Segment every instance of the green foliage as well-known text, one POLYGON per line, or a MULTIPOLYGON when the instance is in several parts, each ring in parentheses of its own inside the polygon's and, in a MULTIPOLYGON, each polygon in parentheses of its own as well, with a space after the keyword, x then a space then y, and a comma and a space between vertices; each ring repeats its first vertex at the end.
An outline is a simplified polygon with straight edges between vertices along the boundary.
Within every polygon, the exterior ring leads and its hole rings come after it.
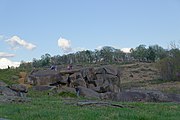
POLYGON ((111 63, 118 59, 123 59, 125 57, 125 53, 124 53, 120 50, 109 46, 106 46, 101 49, 102 50, 89 51, 91 50, 78 51, 78 52, 65 55, 59 56, 61 55, 54 56, 52 57, 48 54, 42 55, 40 60, 34 58, 32 64, 32 66, 36 68, 52 65, 56 65, 79 64, 89 64, 101 62, 111 63))
POLYGON ((169 56, 161 60, 157 63, 157 66, 160 71, 161 75, 164 81, 165 80, 170 80, 168 81, 175 80, 180 80, 180 61, 179 63, 180 59, 180 50, 178 49, 171 49, 169 52, 169 56))
POLYGON ((36 98, 45 96, 43 97, 47 97, 49 92, 50 91, 38 91, 32 90, 30 87, 28 90, 27 97, 36 98))
POLYGON ((156 55, 155 52, 152 47, 149 47, 148 51, 147 49, 147 60, 150 61, 155 62, 156 55))
POLYGON ((76 94, 69 92, 62 92, 58 94, 60 95, 58 96, 65 97, 69 97, 76 98, 78 96, 76 94))
POLYGON ((154 62, 160 59, 162 59, 166 57, 168 52, 169 51, 166 51, 161 47, 157 45, 149 46, 148 50, 145 45, 140 45, 134 49, 131 49, 131 56, 140 61, 145 61, 154 62))

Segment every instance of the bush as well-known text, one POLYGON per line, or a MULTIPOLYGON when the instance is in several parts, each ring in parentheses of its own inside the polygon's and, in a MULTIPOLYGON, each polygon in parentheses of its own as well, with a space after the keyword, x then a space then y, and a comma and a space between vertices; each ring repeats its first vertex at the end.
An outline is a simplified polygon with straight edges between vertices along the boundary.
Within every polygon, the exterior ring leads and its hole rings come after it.
POLYGON ((170 49, 169 57, 167 57, 161 60, 157 63, 157 66, 160 71, 161 76, 163 80, 170 80, 168 81, 175 80, 180 80, 180 50, 178 49, 172 49, 171 51, 170 49))
POLYGON ((62 92, 58 94, 60 95, 58 96, 65 97, 69 97, 76 98, 78 96, 76 94, 69 92, 62 92))

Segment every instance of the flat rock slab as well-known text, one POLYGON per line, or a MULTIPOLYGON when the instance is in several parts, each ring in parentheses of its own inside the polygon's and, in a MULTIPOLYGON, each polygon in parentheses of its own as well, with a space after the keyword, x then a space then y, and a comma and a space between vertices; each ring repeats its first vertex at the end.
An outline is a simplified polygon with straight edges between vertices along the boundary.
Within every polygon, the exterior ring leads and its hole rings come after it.
POLYGON ((13 103, 11 102, 19 103, 30 102, 30 98, 23 97, 13 96, 0 96, 0 102, 7 103, 13 103))
POLYGON ((41 85, 37 86, 33 86, 32 89, 38 91, 44 91, 51 90, 55 88, 54 86, 48 86, 44 85, 41 85))
MULTIPOLYGON (((120 104, 117 104, 109 102, 99 101, 86 100, 84 101, 77 101, 69 103, 71 104, 83 107, 84 106, 98 106, 96 107, 100 106, 104 106, 107 107, 105 106, 110 107, 125 108, 136 108, 133 106, 124 105, 120 104)), ((66 104, 68 104, 67 101, 66 104)))

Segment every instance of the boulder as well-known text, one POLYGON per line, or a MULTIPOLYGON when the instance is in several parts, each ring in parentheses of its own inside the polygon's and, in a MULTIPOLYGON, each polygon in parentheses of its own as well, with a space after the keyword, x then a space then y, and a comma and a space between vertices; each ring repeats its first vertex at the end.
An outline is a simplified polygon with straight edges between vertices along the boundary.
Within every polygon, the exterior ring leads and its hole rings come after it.
POLYGON ((62 76, 61 75, 58 71, 46 70, 41 70, 32 72, 31 73, 28 77, 28 82, 34 85, 47 85, 51 84, 56 83, 59 81, 63 80, 62 76))
POLYGON ((9 96, 18 96, 18 93, 5 86, 0 86, 0 95, 9 96))
POLYGON ((120 80, 117 76, 109 74, 97 74, 96 77, 97 75, 97 80, 95 80, 95 82, 97 86, 98 87, 102 87, 103 88, 103 92, 108 92, 106 91, 113 92, 119 92, 120 90, 120 80))
POLYGON ((41 85, 37 85, 39 86, 33 86, 32 89, 38 91, 46 91, 55 89, 55 87, 53 86, 41 85))
POLYGON ((173 102, 180 102, 180 94, 176 94, 170 93, 172 94, 166 94, 169 100, 173 102))
POLYGON ((113 98, 112 99, 112 100, 119 101, 145 101, 146 99, 146 95, 143 93, 137 92, 133 91, 135 92, 131 91, 126 91, 128 92, 123 92, 115 94, 113 98))
POLYGON ((14 84, 10 86, 10 90, 11 89, 17 92, 27 92, 28 91, 27 87, 21 84, 14 84))
POLYGON ((106 74, 108 74, 116 76, 118 75, 118 71, 116 67, 115 66, 107 65, 109 66, 105 66, 103 67, 106 72, 106 74))
POLYGON ((64 86, 60 88, 56 91, 59 93, 64 92, 69 92, 75 94, 76 94, 76 92, 75 88, 73 88, 64 86))
POLYGON ((91 89, 90 89, 83 87, 79 86, 78 89, 79 89, 79 93, 80 95, 85 97, 88 98, 94 98, 99 99, 100 97, 99 93, 96 92, 91 89))
MULTIPOLYGON (((11 96, 0 96, 0 104, 1 102, 6 103, 13 103, 11 102, 15 103, 13 102, 17 103, 30 102, 30 99, 25 97, 11 96)), ((0 118, 0 120, 1 120, 1 119, 0 118)))
POLYGON ((165 94, 159 91, 151 90, 126 90, 128 91, 124 91, 120 93, 115 93, 113 96, 112 100, 119 101, 136 101, 151 102, 180 102, 180 95, 178 94, 165 94))
POLYGON ((117 93, 109 92, 104 92, 106 93, 101 93, 100 96, 101 99, 104 100, 114 100, 114 99, 117 95, 117 93))
POLYGON ((79 78, 77 79, 76 79, 73 81, 71 81, 71 86, 74 87, 79 86, 86 87, 86 82, 83 80, 85 79, 79 78))
POLYGON ((79 78, 82 79, 82 76, 80 72, 77 72, 69 76, 71 81, 73 81, 79 79, 79 78))
POLYGON ((93 67, 89 67, 89 68, 82 69, 81 72, 83 78, 88 77, 88 79, 95 79, 93 78, 95 74, 95 69, 93 67))
POLYGON ((108 84, 110 88, 109 92, 110 91, 115 92, 120 92, 120 81, 118 77, 110 74, 106 74, 105 76, 105 80, 104 85, 106 82, 106 86, 108 84))

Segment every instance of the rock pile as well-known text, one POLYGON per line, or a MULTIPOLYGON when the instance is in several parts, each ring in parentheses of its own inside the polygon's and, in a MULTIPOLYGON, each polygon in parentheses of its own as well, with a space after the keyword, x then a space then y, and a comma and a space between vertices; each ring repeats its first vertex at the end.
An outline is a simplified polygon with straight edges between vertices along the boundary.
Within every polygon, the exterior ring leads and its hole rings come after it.
POLYGON ((25 102, 29 100, 26 98, 26 94, 28 90, 27 89, 25 86, 19 84, 15 84, 8 86, 4 82, 0 81, 0 102, 25 102))
POLYGON ((88 98, 105 99, 117 101, 133 101, 154 102, 180 102, 180 95, 176 94, 165 94, 159 91, 145 90, 132 90, 120 91, 121 87, 121 83, 120 79, 121 75, 120 70, 113 66, 109 65, 103 65, 105 66, 97 67, 90 67, 77 69, 65 70, 58 71, 54 70, 36 70, 32 71, 28 77, 28 82, 34 85, 33 89, 38 90, 50 90, 55 88, 53 87, 55 87, 58 93, 67 92, 73 93, 88 98))
POLYGON ((108 66, 96 67, 98 68, 91 67, 79 69, 75 69, 59 71, 51 70, 36 70, 32 71, 28 77, 28 82, 35 86, 57 86, 60 90, 61 92, 61 89, 65 89, 68 91, 69 88, 76 88, 76 92, 78 91, 80 95, 90 98, 94 97, 95 98, 100 98, 101 93, 112 92, 120 92, 120 72, 117 68, 113 66, 107 65, 108 66))

